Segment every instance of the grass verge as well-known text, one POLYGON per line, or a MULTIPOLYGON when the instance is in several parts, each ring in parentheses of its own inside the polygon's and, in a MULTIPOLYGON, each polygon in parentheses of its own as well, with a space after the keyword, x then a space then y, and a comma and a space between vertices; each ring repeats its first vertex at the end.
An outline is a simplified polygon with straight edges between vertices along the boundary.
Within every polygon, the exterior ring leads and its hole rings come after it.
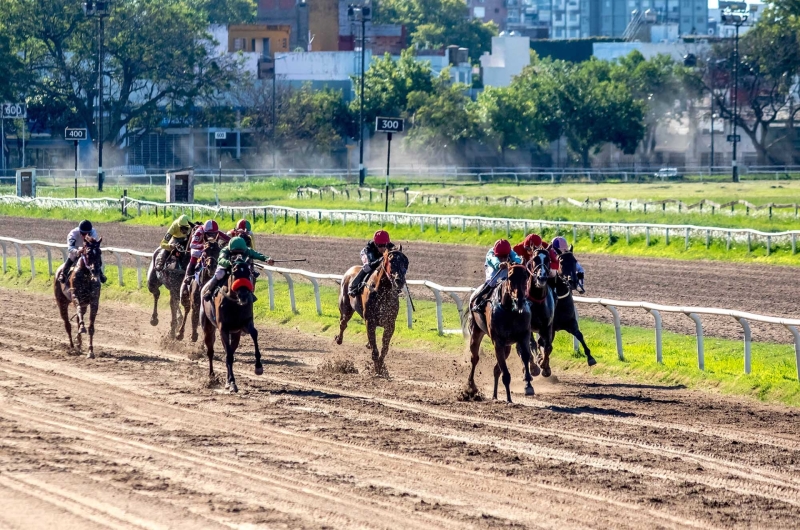
MULTIPOLYGON (((623 327, 625 362, 617 359, 613 326, 584 319, 580 326, 599 364, 589 370, 582 354, 573 353, 571 337, 561 332, 556 339, 553 364, 554 370, 607 375, 653 384, 682 385, 691 388, 744 396, 767 402, 800 406, 800 384, 797 380, 793 345, 758 343, 753 344, 752 375, 743 374, 743 348, 741 342, 707 337, 705 343, 706 372, 697 370, 695 338, 667 332, 663 334, 663 364, 656 363, 653 329, 623 327)), ((258 323, 263 326, 275 325, 290 327, 302 333, 332 336, 338 331, 337 289, 332 286, 321 286, 322 315, 317 316, 311 284, 294 282, 298 313, 294 313, 289 309, 287 283, 275 281, 276 310, 270 312, 265 278, 259 285, 255 315, 258 323)), ((413 329, 408 329, 405 323, 405 304, 401 302, 401 312, 393 343, 394 348, 435 351, 455 357, 462 357, 466 348, 460 334, 439 336, 436 332, 435 304, 422 300, 416 302, 417 309, 413 317, 413 329)), ((132 304, 150 308, 153 301, 146 289, 136 289, 136 270, 124 269, 125 287, 116 284, 117 269, 107 265, 108 284, 103 289, 103 300, 132 304)), ((32 278, 28 273, 19 273, 12 268, 0 276, 0 287, 42 293, 52 293, 52 279, 45 273, 32 278)), ((362 346, 366 341, 363 323, 355 317, 345 335, 345 352, 362 346)), ((445 329, 458 329, 459 318, 454 304, 445 304, 444 309, 445 329)), ((160 312, 166 316, 168 303, 165 295, 162 300, 160 312)), ((37 260, 37 271, 47 271, 45 260, 37 260)), ((483 364, 492 365, 490 354, 483 357, 483 364)), ((514 373, 519 374, 518 363, 512 362, 514 373)), ((391 370, 391 352, 387 361, 391 370)), ((53 315, 58 314, 54 304, 53 315)))

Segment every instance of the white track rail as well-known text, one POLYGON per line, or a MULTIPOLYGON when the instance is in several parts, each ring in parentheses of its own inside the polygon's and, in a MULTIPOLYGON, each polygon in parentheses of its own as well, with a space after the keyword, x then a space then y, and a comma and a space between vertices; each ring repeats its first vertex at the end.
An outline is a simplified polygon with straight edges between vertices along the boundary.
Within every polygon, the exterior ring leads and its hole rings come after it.
MULTIPOLYGON (((800 379, 800 320, 759 315, 735 310, 686 306, 669 306, 638 301, 625 301, 597 298, 574 297, 575 303, 599 305, 607 309, 612 314, 615 331, 617 353, 620 360, 624 360, 621 323, 617 308, 639 308, 653 315, 655 326, 656 360, 662 364, 662 325, 661 312, 683 314, 694 321, 696 326, 698 369, 705 370, 703 327, 700 315, 713 315, 733 318, 742 326, 744 334, 744 373, 751 374, 751 337, 749 321, 783 326, 791 332, 794 339, 797 378, 800 379)), ((303 277, 313 285, 317 313, 322 314, 319 281, 341 282, 343 276, 335 274, 322 274, 296 269, 259 265, 268 277, 270 311, 275 309, 274 274, 281 274, 288 284, 290 308, 294 313, 298 312, 295 298, 294 277, 303 277)), ((36 276, 34 247, 43 249, 47 256, 49 276, 53 276, 52 249, 60 250, 62 257, 66 259, 67 248, 65 244, 0 237, 3 273, 7 272, 8 245, 13 245, 16 255, 16 266, 18 273, 23 274, 22 264, 23 246, 28 251, 30 262, 30 274, 36 276)), ((461 330, 445 330, 443 324, 443 294, 448 295, 456 305, 460 315, 463 310, 462 296, 473 291, 472 287, 447 287, 425 280, 408 280, 408 285, 425 287, 431 291, 436 302, 438 334, 457 332, 461 330)), ((112 247, 104 247, 104 251, 109 252, 115 257, 118 269, 118 283, 124 286, 122 256, 130 256, 136 261, 138 287, 142 288, 142 269, 147 267, 152 256, 148 253, 112 247), (141 258, 148 258, 143 263, 141 258)), ((410 330, 412 326, 412 311, 409 293, 406 289, 407 324, 410 330)))

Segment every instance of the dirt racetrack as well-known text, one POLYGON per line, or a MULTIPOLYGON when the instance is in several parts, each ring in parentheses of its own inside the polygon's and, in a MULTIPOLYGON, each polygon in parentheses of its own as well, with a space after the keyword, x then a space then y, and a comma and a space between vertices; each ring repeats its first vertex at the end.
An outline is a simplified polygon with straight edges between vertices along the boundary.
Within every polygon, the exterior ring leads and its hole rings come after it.
MULTIPOLYGON (((797 268, 776 266, 594 255, 581 255, 577 246, 578 257, 586 270, 587 296, 629 300, 641 300, 670 305, 688 305, 734 309, 760 314, 796 318, 800 296, 797 268)), ((482 267, 486 248, 473 246, 440 245, 420 242, 408 242, 403 246, 410 259, 409 278, 430 280, 448 286, 479 285, 483 279, 482 267)), ((274 257, 308 258, 308 262, 297 266, 316 272, 341 273, 358 261, 358 255, 365 242, 361 240, 318 237, 286 236, 257 233, 257 248, 274 257)), ((4 236, 61 241, 76 223, 68 221, 16 218, 3 218, 0 222, 0 236, 4 236)), ((163 236, 166 229, 113 223, 99 226, 105 245, 151 251, 163 236)), ((703 316, 706 335, 736 339, 742 338, 742 329, 738 322, 728 318, 703 316)), ((792 335, 782 327, 751 323, 753 340, 792 343, 792 335)), ((663 314, 664 328, 686 334, 694 334, 694 323, 684 315, 663 314)), ((653 327, 653 317, 643 310, 620 309, 623 324, 653 327)), ((580 314, 610 323, 609 313, 599 306, 579 305, 580 314)), ((431 292, 423 288, 415 294, 428 297, 431 292)))
MULTIPOLYGON (((666 386, 634 385, 614 379, 576 376, 535 380, 536 398, 514 394, 516 406, 492 402, 459 402, 456 397, 467 375, 464 359, 433 352, 393 350, 388 357, 389 379, 371 377, 364 369, 369 356, 360 343, 334 347, 329 336, 312 336, 294 330, 260 329, 266 373, 253 376, 252 344, 245 339, 236 369, 240 393, 233 396, 208 383, 206 361, 193 356, 194 344, 161 342, 167 326, 150 327, 146 310, 121 304, 103 303, 97 323, 95 361, 67 351, 64 329, 50 297, 0 289, 0 459, 0 528, 556 528, 795 528, 800 513, 800 411, 666 386), (332 369, 331 361, 351 360, 361 374, 332 369)), ((483 359, 479 385, 488 393, 491 361, 483 359)), ((519 365, 511 359, 515 385, 519 385, 519 365)))

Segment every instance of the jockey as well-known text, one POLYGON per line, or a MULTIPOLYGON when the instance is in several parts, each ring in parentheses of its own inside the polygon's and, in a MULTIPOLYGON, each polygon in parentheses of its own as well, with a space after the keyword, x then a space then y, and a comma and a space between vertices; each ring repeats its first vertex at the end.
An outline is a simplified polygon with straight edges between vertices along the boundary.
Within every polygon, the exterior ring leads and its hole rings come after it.
POLYGON ((379 265, 379 261, 383 258, 383 254, 385 250, 392 250, 394 245, 390 240, 389 233, 384 230, 379 230, 375 232, 372 240, 361 250, 360 255, 362 263, 362 269, 350 283, 348 292, 349 296, 356 297, 362 292, 365 282, 369 274, 379 265))
MULTIPOLYGON (((550 246, 551 249, 555 251, 556 254, 560 256, 562 254, 566 252, 571 252, 571 248, 565 238, 561 236, 557 236, 559 237, 554 238, 550 246)), ((583 268, 577 260, 575 263, 577 278, 580 280, 584 280, 585 272, 583 268)))
MULTIPOLYGON (((69 270, 78 258, 79 248, 83 246, 87 237, 97 240, 99 237, 97 232, 93 227, 91 222, 87 220, 80 221, 79 226, 70 231, 67 238, 68 256, 59 274, 58 279, 61 283, 66 283, 69 270)), ((101 282, 106 283, 106 277, 101 269, 99 275, 101 282)))
POLYGON ((181 215, 171 224, 160 245, 161 250, 158 254, 155 264, 155 270, 162 271, 164 266, 164 262, 167 258, 169 254, 173 249, 175 244, 179 244, 185 247, 187 246, 188 240, 192 227, 192 223, 187 215, 181 215))
POLYGON ((523 242, 518 244, 513 247, 513 251, 521 258, 523 263, 527 263, 533 256, 533 251, 538 248, 542 247, 543 242, 541 237, 536 234, 530 234, 523 239, 523 242))
POLYGON ((191 256, 186 272, 184 283, 190 284, 196 270, 196 266, 203 253, 206 241, 210 241, 216 238, 222 247, 229 242, 230 238, 227 234, 219 231, 218 223, 211 218, 202 225, 197 226, 194 231, 190 242, 191 256))
POLYGON ((511 247, 510 243, 506 239, 501 239, 496 241, 492 249, 489 250, 486 255, 484 268, 485 272, 485 282, 476 292, 473 296, 473 310, 478 311, 482 311, 486 303, 486 295, 506 276, 509 265, 517 264, 521 264, 522 260, 511 247))
POLYGON ((233 262, 243 258, 247 259, 250 258, 264 261, 269 265, 273 265, 274 261, 270 258, 248 247, 243 237, 232 237, 227 247, 221 251, 217 264, 217 268, 215 274, 203 287, 201 292, 203 300, 210 301, 216 288, 220 281, 224 279, 232 267, 233 262))
POLYGON ((255 249, 254 242, 254 235, 252 231, 250 221, 243 218, 238 221, 234 229, 227 232, 227 236, 230 238, 238 236, 243 238, 248 247, 248 248, 255 249))

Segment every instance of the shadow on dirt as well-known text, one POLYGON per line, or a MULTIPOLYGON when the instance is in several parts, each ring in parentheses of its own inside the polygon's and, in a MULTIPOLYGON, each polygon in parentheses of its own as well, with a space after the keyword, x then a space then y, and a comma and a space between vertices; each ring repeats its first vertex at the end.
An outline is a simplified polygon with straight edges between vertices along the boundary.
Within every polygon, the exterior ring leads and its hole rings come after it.
POLYGON ((664 399, 656 399, 645 396, 621 395, 601 393, 594 393, 590 394, 577 394, 576 397, 584 399, 605 400, 613 400, 630 402, 645 403, 677 404, 682 403, 680 400, 664 399))
POLYGON ((622 383, 586 383, 585 386, 591 388, 622 388, 648 390, 682 390, 688 388, 684 385, 650 385, 644 384, 622 383))
POLYGON ((295 389, 291 390, 283 388, 285 389, 275 390, 270 393, 277 395, 290 395, 300 397, 314 397, 322 399, 339 399, 347 397, 338 394, 334 394, 316 390, 303 390, 295 389))
POLYGON ((571 407, 551 405, 543 408, 552 412, 570 414, 589 414, 622 417, 631 417, 637 415, 633 413, 624 412, 614 409, 610 409, 595 407, 584 406, 580 407, 571 407))

